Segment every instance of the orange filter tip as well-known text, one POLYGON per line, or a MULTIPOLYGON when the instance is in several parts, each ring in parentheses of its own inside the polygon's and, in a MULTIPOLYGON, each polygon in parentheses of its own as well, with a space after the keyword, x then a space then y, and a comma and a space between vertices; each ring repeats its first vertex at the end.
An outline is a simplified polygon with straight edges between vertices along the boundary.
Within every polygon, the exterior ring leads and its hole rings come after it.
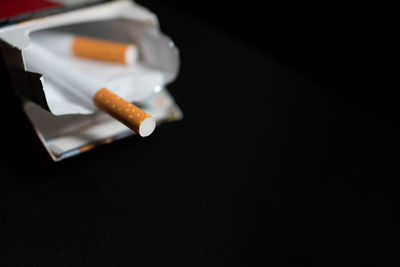
POLYGON ((96 60, 105 61, 129 65, 134 63, 137 61, 138 55, 137 47, 134 44, 110 41, 95 38, 91 38, 79 36, 75 36, 72 43, 72 51, 75 56, 80 57, 96 60))
POLYGON ((154 131, 156 124, 156 120, 148 114, 133 104, 122 98, 116 94, 106 88, 102 88, 96 92, 93 99, 95 106, 101 110, 107 113, 124 124, 138 134, 143 137, 148 136, 154 131))

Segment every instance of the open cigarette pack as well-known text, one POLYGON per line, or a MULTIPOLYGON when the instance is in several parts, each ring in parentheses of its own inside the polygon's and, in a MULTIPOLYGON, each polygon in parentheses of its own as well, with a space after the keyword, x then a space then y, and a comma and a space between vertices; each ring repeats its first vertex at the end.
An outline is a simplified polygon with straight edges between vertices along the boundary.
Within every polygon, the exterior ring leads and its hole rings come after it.
POLYGON ((14 91, 22 99, 24 111, 30 120, 39 138, 53 160, 57 161, 87 151, 93 147, 135 134, 142 136, 150 135, 156 126, 162 123, 182 119, 182 112, 165 86, 176 78, 179 68, 179 53, 172 40, 160 31, 157 18, 153 13, 133 1, 125 0, 106 1, 92 0, 57 0, 13 1, 12 8, 0 13, 0 48, 14 91), (23 3, 30 3, 27 8, 23 3))

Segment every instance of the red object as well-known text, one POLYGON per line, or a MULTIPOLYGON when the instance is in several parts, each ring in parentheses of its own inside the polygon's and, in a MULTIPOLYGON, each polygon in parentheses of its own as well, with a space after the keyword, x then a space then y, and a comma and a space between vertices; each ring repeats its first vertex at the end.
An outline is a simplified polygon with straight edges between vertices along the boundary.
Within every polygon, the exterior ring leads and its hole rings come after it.
POLYGON ((30 13, 60 6, 59 4, 44 0, 0 0, 0 19, 10 18, 19 15, 30 13))

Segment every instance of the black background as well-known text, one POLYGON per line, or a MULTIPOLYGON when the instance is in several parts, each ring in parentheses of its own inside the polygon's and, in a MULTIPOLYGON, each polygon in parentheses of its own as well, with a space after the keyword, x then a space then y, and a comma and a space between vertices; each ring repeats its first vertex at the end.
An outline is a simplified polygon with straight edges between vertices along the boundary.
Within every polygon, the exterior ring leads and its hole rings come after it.
POLYGON ((389 42, 383 30, 389 23, 377 17, 381 12, 373 7, 340 4, 299 6, 283 2, 279 5, 252 1, 237 3, 203 1, 194 3, 139 1, 158 15, 162 31, 173 38, 181 53, 181 69, 178 79, 168 87, 185 114, 183 121, 160 126, 149 138, 131 137, 58 163, 45 162, 46 155, 21 110, 17 98, 13 96, 2 66, 2 115, 0 178, 0 266, 245 266, 286 265, 323 266, 336 264, 388 266, 396 264, 398 249, 397 193, 399 137, 398 107, 394 85, 387 82, 394 72, 382 59, 390 59, 389 42))

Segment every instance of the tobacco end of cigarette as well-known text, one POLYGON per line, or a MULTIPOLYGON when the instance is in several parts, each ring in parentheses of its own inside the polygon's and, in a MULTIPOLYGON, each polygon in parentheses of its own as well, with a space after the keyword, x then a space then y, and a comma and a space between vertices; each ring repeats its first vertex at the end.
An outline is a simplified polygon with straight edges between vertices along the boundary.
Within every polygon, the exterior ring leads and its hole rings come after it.
POLYGON ((101 110, 107 113, 124 124, 135 132, 139 135, 143 137, 149 136, 154 130, 156 125, 156 121, 148 114, 136 106, 127 101, 116 94, 105 88, 103 88, 97 91, 93 99, 95 106, 101 110))

